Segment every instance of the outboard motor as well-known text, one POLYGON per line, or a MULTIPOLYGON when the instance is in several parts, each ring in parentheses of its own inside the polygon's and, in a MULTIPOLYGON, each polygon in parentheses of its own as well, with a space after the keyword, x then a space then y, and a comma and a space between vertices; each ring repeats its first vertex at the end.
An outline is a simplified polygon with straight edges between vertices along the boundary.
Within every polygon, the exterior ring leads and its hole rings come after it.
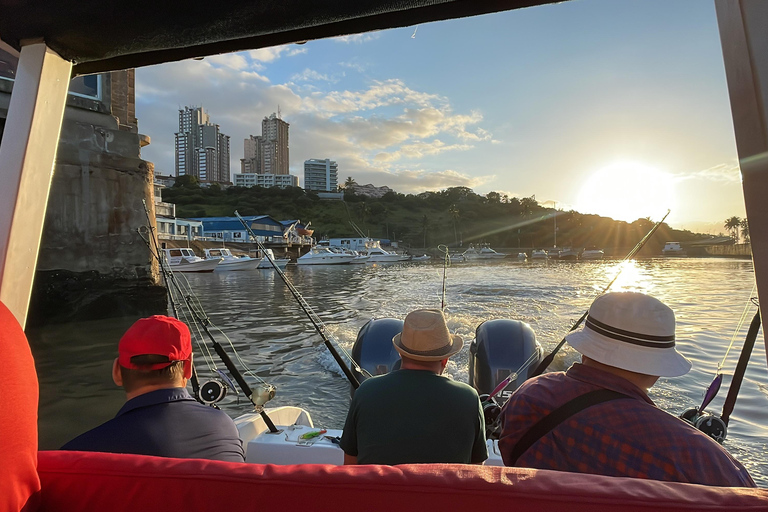
POLYGON ((507 401, 510 394, 522 384, 535 370, 543 356, 542 348, 536 340, 534 331, 527 323, 506 319, 497 319, 484 322, 477 327, 475 339, 470 346, 469 369, 469 382, 478 391, 483 406, 486 428, 486 438, 498 440, 501 428, 500 421, 501 404, 507 401), (497 403, 496 397, 490 396, 496 386, 513 373, 517 374, 510 382, 501 395, 497 403))
MULTIPOLYGON (((384 318, 380 319, 372 319, 361 328, 352 349, 352 359, 373 376, 385 374, 400 368, 400 356, 394 347, 392 340, 394 336, 401 332, 404 324, 403 320, 391 318, 384 318)), ((367 378, 352 367, 353 373, 360 383, 367 378)))
POLYGON ((475 339, 470 346, 469 371, 470 383, 480 394, 490 394, 499 383, 513 373, 518 373, 517 378, 511 382, 502 395, 503 401, 533 373, 542 358, 542 348, 536 340, 534 331, 528 324, 520 321, 505 319, 497 319, 484 322, 477 327, 475 339), (521 369, 526 363, 529 364, 525 369, 521 369))

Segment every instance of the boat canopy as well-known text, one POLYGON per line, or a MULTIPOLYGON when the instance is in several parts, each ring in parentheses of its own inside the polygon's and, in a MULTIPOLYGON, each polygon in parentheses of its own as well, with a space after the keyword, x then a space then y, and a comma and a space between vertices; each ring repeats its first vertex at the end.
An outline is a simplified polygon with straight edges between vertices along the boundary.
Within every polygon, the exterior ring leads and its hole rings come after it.
POLYGON ((7 45, 19 51, 26 41, 42 41, 60 56, 74 64, 73 74, 78 75, 118 70, 192 58, 396 27, 416 25, 420 23, 489 13, 556 2, 554 0, 407 0, 347 0, 328 2, 309 0, 230 0, 214 4, 197 0, 180 4, 176 2, 158 2, 145 9, 134 2, 87 0, 42 0, 31 2, 0 0, 0 36, 7 45))

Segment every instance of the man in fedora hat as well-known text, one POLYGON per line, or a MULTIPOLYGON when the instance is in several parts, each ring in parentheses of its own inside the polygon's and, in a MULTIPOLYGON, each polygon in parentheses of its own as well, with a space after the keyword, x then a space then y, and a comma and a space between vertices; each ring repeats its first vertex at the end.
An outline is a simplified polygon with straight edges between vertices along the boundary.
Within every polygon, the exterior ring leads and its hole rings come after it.
POLYGON ((244 462, 244 452, 237 428, 231 418, 221 411, 199 403, 187 393, 186 384, 192 373, 192 349, 190 332, 186 324, 172 317, 158 315, 138 320, 125 333, 119 341, 118 356, 113 362, 112 376, 115 383, 125 389, 127 401, 114 418, 70 441, 62 449, 67 450, 138 454, 180 458, 197 458, 238 462, 244 462))
POLYGON ((483 411, 476 391, 468 385, 454 381, 442 375, 449 358, 461 350, 463 343, 461 336, 450 334, 442 310, 420 309, 406 315, 402 332, 393 338, 394 346, 402 358, 400 370, 365 380, 356 391, 349 409, 340 444, 345 453, 345 464, 463 463, 482 463, 487 457, 483 411))
POLYGON ((690 370, 692 363, 675 349, 675 313, 658 299, 640 293, 622 292, 607 294, 597 298, 591 306, 583 329, 569 334, 565 340, 582 355, 582 362, 573 364, 566 372, 548 373, 527 381, 509 399, 502 410, 502 431, 499 446, 505 465, 722 486, 756 486, 747 471, 715 441, 689 424, 657 408, 646 393, 660 377, 682 376, 690 370))

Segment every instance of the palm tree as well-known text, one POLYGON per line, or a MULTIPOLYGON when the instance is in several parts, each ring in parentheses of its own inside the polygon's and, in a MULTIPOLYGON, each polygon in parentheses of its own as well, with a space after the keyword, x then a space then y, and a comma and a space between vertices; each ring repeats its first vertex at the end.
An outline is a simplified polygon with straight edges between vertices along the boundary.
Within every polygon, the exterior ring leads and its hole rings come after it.
POLYGON ((740 224, 741 230, 741 234, 744 239, 745 242, 750 242, 749 226, 747 218, 743 218, 745 219, 742 219, 740 224))
POLYGON ((741 220, 738 216, 733 216, 726 220, 724 225, 725 229, 729 231, 732 237, 738 242, 739 236, 739 229, 741 226, 741 220))
POLYGON ((458 239, 456 226, 460 216, 460 212, 454 203, 449 208, 448 212, 450 215, 453 223, 455 239, 455 243, 458 244, 458 239))
POLYGON ((344 183, 344 188, 349 188, 354 185, 357 185, 356 181, 351 177, 347 177, 347 178, 344 183))

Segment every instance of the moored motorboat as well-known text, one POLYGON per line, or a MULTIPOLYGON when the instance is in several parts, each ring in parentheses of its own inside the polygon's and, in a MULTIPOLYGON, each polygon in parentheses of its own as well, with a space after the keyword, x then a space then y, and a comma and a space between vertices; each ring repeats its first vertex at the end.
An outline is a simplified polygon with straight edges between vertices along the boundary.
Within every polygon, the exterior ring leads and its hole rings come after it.
POLYGON ((581 256, 581 260, 596 260, 604 258, 604 252, 603 250, 593 246, 591 246, 582 251, 581 256))
POLYGON ((208 260, 198 257, 190 248, 172 248, 170 249, 163 249, 163 255, 165 261, 172 271, 177 272, 213 272, 222 260, 221 258, 209 259, 208 260))
POLYGON ((424 254, 420 256, 412 256, 410 261, 416 262, 420 262, 427 261, 431 259, 431 256, 427 255, 428 254, 424 254))
POLYGON ((519 252, 517 256, 517 259, 520 260, 527 260, 527 254, 524 252, 519 252))
POLYGON ((365 245, 366 251, 362 254, 368 257, 368 263, 389 263, 402 261, 401 259, 401 255, 394 252, 389 252, 381 248, 379 240, 368 240, 365 245))
POLYGON ((558 253, 558 260, 577 260, 579 257, 578 251, 570 247, 565 247, 558 253))
POLYGON ((666 257, 686 257, 687 255, 686 251, 682 247, 679 242, 667 242, 662 250, 662 255, 666 257))
POLYGON ((542 249, 532 251, 531 259, 545 259, 543 260, 549 259, 549 255, 547 251, 542 249))
POLYGON ((325 247, 314 246, 307 253, 297 259, 297 265, 320 265, 343 264, 350 264, 355 258, 355 256, 348 254, 336 253, 325 247))
POLYGON ((463 253, 464 260, 502 259, 505 258, 508 254, 496 252, 487 244, 481 244, 478 248, 473 245, 468 246, 470 247, 463 253))
POLYGON ((229 249, 225 248, 221 248, 219 249, 205 249, 205 260, 211 261, 214 260, 218 260, 221 262, 215 268, 216 271, 224 271, 251 270, 256 268, 259 262, 258 259, 246 256, 238 257, 233 255, 229 249))
POLYGON ((272 262, 280 268, 285 268, 290 261, 290 258, 275 258, 273 250, 266 248, 263 257, 259 260, 257 268, 260 269, 274 269, 272 262))

